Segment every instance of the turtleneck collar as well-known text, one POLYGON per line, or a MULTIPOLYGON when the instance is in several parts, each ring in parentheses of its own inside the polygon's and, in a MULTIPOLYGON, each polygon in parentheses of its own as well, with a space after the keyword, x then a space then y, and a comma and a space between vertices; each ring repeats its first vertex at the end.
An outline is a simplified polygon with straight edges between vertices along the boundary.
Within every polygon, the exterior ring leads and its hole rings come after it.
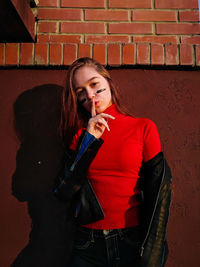
POLYGON ((120 117, 119 116, 124 114, 120 113, 120 112, 117 108, 116 104, 113 104, 110 106, 105 110, 104 110, 103 114, 104 113, 108 114, 116 118, 116 117, 120 117))

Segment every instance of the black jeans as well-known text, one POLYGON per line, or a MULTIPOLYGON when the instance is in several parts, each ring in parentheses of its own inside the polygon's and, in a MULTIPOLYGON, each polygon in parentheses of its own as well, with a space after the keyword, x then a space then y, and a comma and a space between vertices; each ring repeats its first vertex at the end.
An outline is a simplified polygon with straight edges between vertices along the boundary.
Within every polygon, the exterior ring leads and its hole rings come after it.
POLYGON ((96 267, 94 266, 103 267, 122 267, 134 266, 134 262, 139 256, 139 251, 141 244, 141 235, 140 231, 139 226, 134 226, 136 227, 122 229, 108 230, 95 230, 82 227, 79 228, 75 235, 74 243, 72 253, 68 263, 67 267, 96 267))

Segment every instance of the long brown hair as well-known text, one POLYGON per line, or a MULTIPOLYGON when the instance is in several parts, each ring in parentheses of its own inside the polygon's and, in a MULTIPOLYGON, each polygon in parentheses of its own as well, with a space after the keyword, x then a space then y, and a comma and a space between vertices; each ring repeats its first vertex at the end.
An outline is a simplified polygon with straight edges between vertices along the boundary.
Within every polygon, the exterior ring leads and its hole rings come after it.
POLYGON ((71 143, 73 137, 81 127, 86 127, 88 121, 90 117, 90 113, 85 110, 79 103, 76 96, 73 83, 74 73, 81 67, 86 66, 94 68, 96 71, 108 81, 110 87, 112 98, 112 102, 116 104, 117 107, 120 112, 127 114, 127 112, 121 107, 118 94, 109 73, 102 65, 95 60, 91 58, 87 57, 83 57, 78 59, 72 63, 68 70, 66 79, 66 83, 63 91, 62 100, 62 112, 61 117, 60 130, 62 134, 64 143, 68 145, 71 143))

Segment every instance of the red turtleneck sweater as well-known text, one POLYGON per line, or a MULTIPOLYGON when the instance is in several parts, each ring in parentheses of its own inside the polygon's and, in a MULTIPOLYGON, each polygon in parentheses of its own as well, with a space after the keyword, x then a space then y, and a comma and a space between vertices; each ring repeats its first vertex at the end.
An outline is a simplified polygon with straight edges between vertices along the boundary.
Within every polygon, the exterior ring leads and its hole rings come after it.
MULTIPOLYGON (((116 229, 134 226, 138 224, 139 210, 140 203, 137 199, 137 196, 140 192, 138 186, 139 173, 143 160, 146 162, 152 158, 161 151, 160 140, 156 125, 151 120, 143 118, 136 118, 119 113, 114 103, 103 112, 115 116, 114 120, 108 120, 110 131, 105 130, 101 138, 105 141, 92 162, 88 170, 88 178, 92 185, 105 214, 105 218, 94 223, 84 226, 87 227, 97 229, 116 229)), ((81 132, 74 139, 74 140, 70 147, 74 150, 81 132)))

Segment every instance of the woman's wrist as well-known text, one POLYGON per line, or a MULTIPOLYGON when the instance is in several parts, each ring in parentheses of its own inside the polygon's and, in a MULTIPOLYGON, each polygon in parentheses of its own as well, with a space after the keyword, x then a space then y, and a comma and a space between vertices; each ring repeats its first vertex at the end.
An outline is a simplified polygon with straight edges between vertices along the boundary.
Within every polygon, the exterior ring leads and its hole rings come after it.
POLYGON ((96 138, 94 134, 93 134, 87 129, 86 128, 86 132, 91 138, 94 137, 95 139, 99 139, 97 138, 96 138))

